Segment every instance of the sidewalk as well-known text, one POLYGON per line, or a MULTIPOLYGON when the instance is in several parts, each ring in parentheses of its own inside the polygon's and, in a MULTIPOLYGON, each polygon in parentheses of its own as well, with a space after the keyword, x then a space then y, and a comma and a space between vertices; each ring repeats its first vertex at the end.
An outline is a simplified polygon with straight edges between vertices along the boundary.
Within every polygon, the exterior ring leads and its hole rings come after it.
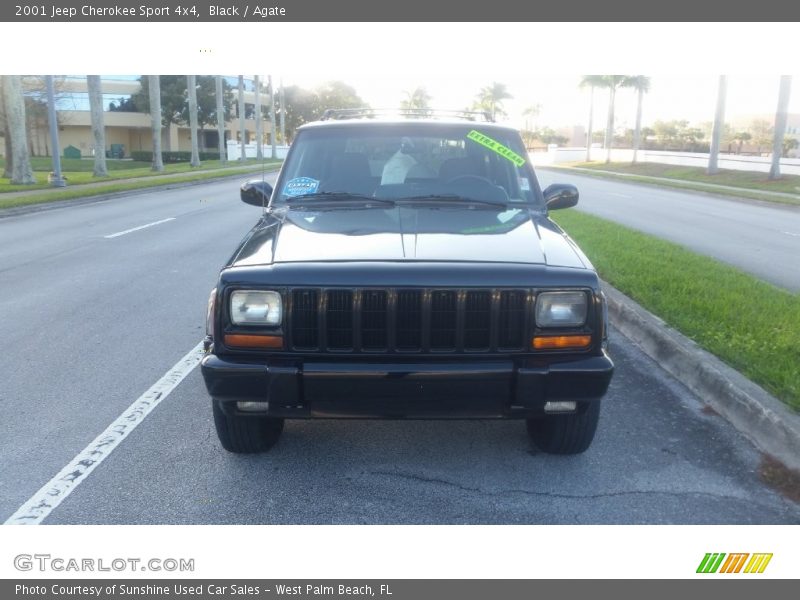
POLYGON ((741 187, 722 185, 678 179, 626 173, 578 167, 551 165, 540 165, 538 168, 566 170, 584 172, 589 174, 596 173, 624 178, 632 178, 639 183, 647 183, 648 180, 658 183, 667 183, 675 187, 689 187, 687 186, 706 188, 712 191, 750 192, 775 197, 787 198, 795 200, 800 200, 800 193, 796 194, 783 192, 778 192, 741 187))

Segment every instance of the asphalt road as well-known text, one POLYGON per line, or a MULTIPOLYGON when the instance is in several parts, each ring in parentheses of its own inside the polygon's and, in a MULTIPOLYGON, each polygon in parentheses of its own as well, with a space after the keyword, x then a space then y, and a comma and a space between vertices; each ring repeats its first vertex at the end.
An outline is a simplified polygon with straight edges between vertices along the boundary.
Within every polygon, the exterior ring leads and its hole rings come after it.
POLYGON ((800 207, 772 204, 764 202, 731 200, 700 193, 677 191, 638 184, 578 175, 562 170, 538 169, 538 177, 543 188, 555 182, 570 183, 578 187, 580 194, 578 209, 674 242, 737 267, 773 284, 796 292, 800 291, 800 207))
MULTIPOLYGON (((587 453, 572 458, 542 455, 529 446, 522 422, 362 421, 289 422, 278 445, 268 455, 235 456, 220 449, 214 431, 209 400, 197 368, 45 519, 46 524, 218 523, 800 523, 800 507, 762 484, 758 476, 761 455, 721 418, 703 411, 698 400, 616 333, 611 348, 618 368, 604 404, 598 438, 587 453)), ((258 216, 258 209, 240 203, 235 182, 227 181, 0 219, 0 330, 5 350, 0 369, 0 405, 4 415, 0 445, 0 522, 6 520, 202 339, 206 298, 220 266, 258 216)))

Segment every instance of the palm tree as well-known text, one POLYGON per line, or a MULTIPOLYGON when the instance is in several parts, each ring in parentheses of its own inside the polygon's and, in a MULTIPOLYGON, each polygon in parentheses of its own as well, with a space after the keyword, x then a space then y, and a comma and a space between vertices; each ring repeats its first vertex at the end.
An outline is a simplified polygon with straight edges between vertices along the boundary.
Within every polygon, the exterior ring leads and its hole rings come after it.
POLYGON ((244 87, 244 79, 242 75, 238 75, 238 106, 239 124, 240 146, 240 159, 243 163, 246 159, 245 118, 244 87))
POLYGON ((707 170, 707 175, 713 175, 719 173, 718 161, 720 142, 724 126, 724 118, 727 82, 727 78, 724 74, 719 76, 717 103, 715 113, 715 117, 712 129, 712 137, 710 147, 709 160, 707 170))
POLYGON ((255 102, 256 137, 256 156, 257 160, 262 161, 263 159, 263 152, 262 111, 260 97, 260 81, 258 75, 254 75, 255 102))
POLYGON ((148 78, 150 112, 153 152, 151 170, 159 172, 164 170, 161 141, 161 131, 162 125, 160 79, 158 75, 150 75, 148 78))
POLYGON ((782 75, 780 81, 779 96, 775 119, 772 158, 771 166, 769 176, 770 180, 780 179, 781 175, 780 170, 780 160, 783 154, 784 148, 784 139, 788 117, 787 113, 791 87, 791 75, 782 75))
POLYGON ((22 90, 21 79, 19 75, 9 75, 4 77, 3 94, 5 111, 11 150, 11 159, 13 163, 10 180, 11 184, 27 185, 36 183, 29 158, 28 143, 26 128, 25 104, 22 90))
POLYGON ((608 164, 611 160, 611 154, 613 147, 614 122, 615 118, 615 97, 618 88, 627 86, 630 77, 625 75, 603 75, 602 78, 602 83, 600 87, 605 87, 609 89, 609 100, 605 140, 606 156, 605 163, 608 164))
POLYGON ((13 157, 11 147, 11 138, 8 125, 8 121, 6 115, 3 90, 4 81, 4 77, 0 75, 0 123, 2 123, 2 131, 4 139, 4 154, 5 158, 2 178, 11 178, 13 163, 13 157))
POLYGON ((197 104, 197 96, 196 75, 187 75, 187 85, 189 112, 191 143, 191 158, 190 165, 193 167, 200 167, 197 129, 198 125, 197 104))
POLYGON ((641 137, 641 123, 642 113, 643 95, 649 91, 651 82, 649 77, 641 75, 636 75, 628 78, 624 85, 632 88, 637 91, 637 110, 636 119, 633 142, 633 150, 632 163, 636 163, 641 137))
POLYGON ((599 75, 585 75, 579 84, 581 88, 590 87, 590 107, 587 133, 586 163, 591 161, 591 146, 592 140, 594 92, 596 87, 605 87, 605 82, 603 76, 599 75))
POLYGON ((496 120, 498 114, 502 115, 506 114, 503 108, 502 100, 514 98, 508 91, 505 84, 494 82, 490 85, 482 88, 476 98, 475 108, 488 112, 492 120, 496 120))
POLYGON ((401 109, 406 110, 416 110, 423 111, 429 108, 429 103, 432 98, 424 87, 416 87, 412 92, 405 91, 406 99, 401 101, 401 109))
POLYGON ((96 75, 87 75, 87 85, 90 107, 91 125, 94 141, 94 160, 93 177, 108 177, 105 152, 106 144, 105 140, 104 111, 100 76, 96 75))
POLYGON ((217 129, 218 135, 218 140, 219 160, 223 165, 226 161, 226 151, 224 138, 225 134, 224 108, 223 99, 223 84, 222 77, 218 75, 215 79, 216 114, 217 129))

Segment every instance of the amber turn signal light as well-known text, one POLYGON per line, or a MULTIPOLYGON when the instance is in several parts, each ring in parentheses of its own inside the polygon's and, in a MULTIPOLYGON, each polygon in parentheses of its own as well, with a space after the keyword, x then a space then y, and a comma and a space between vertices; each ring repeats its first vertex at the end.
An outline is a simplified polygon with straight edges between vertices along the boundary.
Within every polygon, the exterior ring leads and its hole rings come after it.
POLYGON ((564 335, 560 336, 534 337, 532 343, 533 347, 540 350, 553 349, 585 348, 591 345, 591 335, 564 335))
POLYGON ((281 349, 283 346, 283 336, 264 335, 226 334, 224 337, 224 342, 226 346, 240 348, 267 349, 281 349))

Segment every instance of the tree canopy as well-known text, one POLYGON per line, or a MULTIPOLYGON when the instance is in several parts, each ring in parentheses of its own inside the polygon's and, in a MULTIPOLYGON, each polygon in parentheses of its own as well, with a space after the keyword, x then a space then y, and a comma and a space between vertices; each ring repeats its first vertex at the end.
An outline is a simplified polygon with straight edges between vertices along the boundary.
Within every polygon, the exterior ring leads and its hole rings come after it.
MULTIPOLYGON (((166 128, 172 124, 186 124, 189 120, 189 114, 186 77, 177 75, 161 75, 160 79, 162 111, 162 123, 166 128)), ((197 76, 198 125, 201 129, 208 125, 215 125, 217 121, 216 104, 216 82, 214 76, 197 76)), ((150 112, 149 91, 149 80, 146 76, 139 79, 141 86, 140 91, 131 97, 130 102, 141 112, 150 112)), ((234 96, 230 85, 223 79, 223 91, 224 121, 230 120, 234 101, 234 96)))

